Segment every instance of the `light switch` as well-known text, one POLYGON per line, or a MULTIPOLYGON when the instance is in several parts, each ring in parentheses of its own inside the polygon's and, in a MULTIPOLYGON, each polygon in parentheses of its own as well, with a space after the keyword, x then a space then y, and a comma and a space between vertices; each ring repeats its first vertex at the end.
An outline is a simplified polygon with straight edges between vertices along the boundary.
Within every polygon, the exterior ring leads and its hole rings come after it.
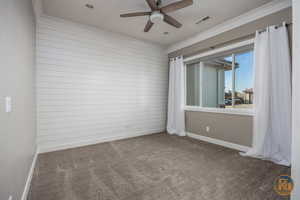
POLYGON ((5 97, 5 112, 6 112, 8 113, 12 111, 12 98, 10 97, 5 97))

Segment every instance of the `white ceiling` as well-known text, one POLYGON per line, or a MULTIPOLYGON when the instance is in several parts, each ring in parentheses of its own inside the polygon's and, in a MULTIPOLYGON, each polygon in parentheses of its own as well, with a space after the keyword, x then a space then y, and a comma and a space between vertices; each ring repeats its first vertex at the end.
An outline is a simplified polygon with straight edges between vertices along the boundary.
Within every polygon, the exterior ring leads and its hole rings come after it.
MULTIPOLYGON (((191 6, 169 14, 183 24, 182 28, 178 29, 162 22, 154 25, 148 33, 143 32, 146 23, 148 19, 147 16, 143 17, 121 18, 118 16, 123 13, 127 13, 139 11, 148 11, 150 10, 145 0, 43 0, 43 5, 45 14, 66 19, 85 24, 96 26, 110 31, 122 33, 127 35, 165 45, 169 45, 188 38, 198 33, 206 30, 229 19, 233 18, 269 2, 273 0, 194 0, 194 4, 191 6), (211 16, 211 19, 198 25, 194 23, 203 16, 211 16), (95 8, 91 10, 85 7, 86 3, 93 4, 95 8), (169 32, 169 35, 164 35, 163 32, 169 32)), ((176 0, 162 0, 163 5, 178 1, 176 0)))

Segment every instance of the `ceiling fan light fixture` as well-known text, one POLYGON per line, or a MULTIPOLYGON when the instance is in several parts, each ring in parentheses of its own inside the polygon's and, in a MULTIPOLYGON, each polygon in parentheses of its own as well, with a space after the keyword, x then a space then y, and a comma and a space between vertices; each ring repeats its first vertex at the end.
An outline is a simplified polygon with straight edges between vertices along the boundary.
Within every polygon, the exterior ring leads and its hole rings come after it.
POLYGON ((153 11, 151 15, 150 14, 150 19, 152 23, 156 23, 162 21, 164 19, 164 15, 162 14, 158 11, 153 11))
POLYGON ((150 7, 151 11, 145 12, 138 12, 123 14, 119 16, 123 18, 126 17, 149 16, 145 27, 144 30, 145 33, 149 31, 155 23, 161 23, 162 21, 176 28, 181 28, 182 24, 176 20, 176 19, 169 15, 167 14, 187 7, 192 5, 193 4, 193 0, 182 0, 174 2, 164 6, 161 6, 161 1, 163 0, 145 0, 149 7, 150 7))

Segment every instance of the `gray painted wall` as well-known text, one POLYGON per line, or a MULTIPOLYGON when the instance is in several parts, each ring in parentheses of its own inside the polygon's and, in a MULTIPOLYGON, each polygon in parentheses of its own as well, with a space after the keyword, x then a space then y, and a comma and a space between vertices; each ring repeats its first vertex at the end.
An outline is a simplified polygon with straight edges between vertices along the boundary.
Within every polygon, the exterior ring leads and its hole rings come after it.
POLYGON ((14 200, 19 200, 21 197, 36 148, 35 141, 35 107, 34 82, 35 78, 34 73, 35 57, 34 59, 35 45, 35 31, 34 18, 31 0, 1 0, 0 3, 0 68, 0 157, 0 200, 7 200, 11 194, 14 200), (4 100, 5 96, 11 96, 13 104, 12 113, 5 113, 4 104, 4 100))
POLYGON ((186 114, 186 131, 208 137, 246 146, 252 146, 252 136, 253 138, 252 130, 253 118, 252 116, 238 115, 223 114, 219 113, 199 112, 187 111, 186 114), (206 132, 206 127, 209 126, 211 131, 206 132))

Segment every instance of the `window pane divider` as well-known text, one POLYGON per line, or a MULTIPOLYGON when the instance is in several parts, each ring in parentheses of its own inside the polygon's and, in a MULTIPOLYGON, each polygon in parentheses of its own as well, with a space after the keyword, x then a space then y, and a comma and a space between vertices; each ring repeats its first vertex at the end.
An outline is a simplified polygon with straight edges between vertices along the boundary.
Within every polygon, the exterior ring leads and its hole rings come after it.
POLYGON ((235 106, 235 102, 236 94, 235 96, 236 89, 235 85, 236 81, 235 83, 236 76, 235 69, 236 71, 235 67, 236 69, 235 65, 236 59, 235 54, 232 54, 232 86, 231 90, 232 90, 231 96, 232 100, 232 105, 233 109, 235 106))

